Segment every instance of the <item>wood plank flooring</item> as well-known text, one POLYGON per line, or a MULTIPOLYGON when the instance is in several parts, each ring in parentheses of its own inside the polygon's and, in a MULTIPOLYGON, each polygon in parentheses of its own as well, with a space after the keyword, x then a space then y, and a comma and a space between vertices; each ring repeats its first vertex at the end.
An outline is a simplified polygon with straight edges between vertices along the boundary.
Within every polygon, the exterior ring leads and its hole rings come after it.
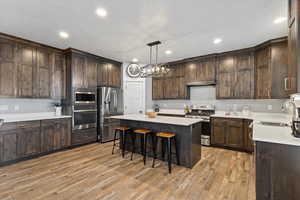
POLYGON ((188 200, 255 200, 254 167, 253 156, 249 154, 221 149, 203 147, 203 158, 192 170, 174 165, 172 174, 168 174, 166 164, 158 160, 155 169, 151 168, 152 160, 148 158, 146 167, 141 161, 142 157, 137 154, 132 162, 128 153, 124 160, 120 155, 118 151, 113 155, 111 153, 111 143, 105 144, 93 144, 74 149, 61 152, 15 164, 10 166, 0 167, 0 200, 92 200, 96 199, 111 200, 133 200, 137 199, 150 200, 162 200, 166 199, 171 200, 183 199, 188 200))

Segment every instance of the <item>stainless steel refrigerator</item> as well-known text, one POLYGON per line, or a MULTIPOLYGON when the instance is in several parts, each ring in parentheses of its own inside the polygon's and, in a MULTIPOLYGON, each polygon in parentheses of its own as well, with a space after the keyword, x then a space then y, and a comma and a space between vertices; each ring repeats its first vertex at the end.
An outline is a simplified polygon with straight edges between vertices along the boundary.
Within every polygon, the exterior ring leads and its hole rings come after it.
POLYGON ((98 102, 98 121, 97 125, 98 129, 98 140, 103 143, 104 142, 112 141, 114 136, 114 128, 119 125, 119 120, 109 118, 110 116, 123 115, 123 94, 122 89, 118 88, 108 87, 99 87, 97 92, 98 96, 97 100, 98 102))

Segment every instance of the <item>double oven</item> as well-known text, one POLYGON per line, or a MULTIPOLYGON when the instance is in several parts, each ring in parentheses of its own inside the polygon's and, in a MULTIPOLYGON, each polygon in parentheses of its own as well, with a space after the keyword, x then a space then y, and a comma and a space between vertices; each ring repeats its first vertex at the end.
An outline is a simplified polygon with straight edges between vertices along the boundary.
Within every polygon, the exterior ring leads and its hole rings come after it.
POLYGON ((74 91, 73 114, 73 130, 81 130, 95 128, 97 127, 97 90, 95 89, 77 89, 74 91))

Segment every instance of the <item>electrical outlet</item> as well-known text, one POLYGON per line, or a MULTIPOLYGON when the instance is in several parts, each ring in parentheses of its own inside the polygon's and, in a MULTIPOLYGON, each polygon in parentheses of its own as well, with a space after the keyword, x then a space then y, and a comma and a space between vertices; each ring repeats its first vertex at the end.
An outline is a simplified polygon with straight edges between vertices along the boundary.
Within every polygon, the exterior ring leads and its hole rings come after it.
POLYGON ((14 108, 15 111, 19 111, 20 108, 19 105, 15 105, 14 108))
POLYGON ((267 108, 268 110, 272 110, 272 105, 268 105, 267 108))

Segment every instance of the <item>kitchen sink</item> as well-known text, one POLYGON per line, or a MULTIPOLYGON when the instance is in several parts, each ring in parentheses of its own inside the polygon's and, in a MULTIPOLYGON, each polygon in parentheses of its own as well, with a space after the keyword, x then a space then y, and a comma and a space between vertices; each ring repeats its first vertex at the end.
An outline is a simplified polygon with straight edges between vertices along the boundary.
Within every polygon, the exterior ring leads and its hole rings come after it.
POLYGON ((261 121, 260 123, 261 125, 270 126, 286 127, 290 127, 290 124, 286 123, 278 122, 273 122, 261 121))

